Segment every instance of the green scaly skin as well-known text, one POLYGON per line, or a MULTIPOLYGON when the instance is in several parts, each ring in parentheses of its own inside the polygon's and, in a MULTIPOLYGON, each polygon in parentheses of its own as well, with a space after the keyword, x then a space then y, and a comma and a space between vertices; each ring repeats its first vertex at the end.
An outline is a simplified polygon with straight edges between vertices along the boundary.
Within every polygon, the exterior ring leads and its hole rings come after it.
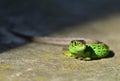
POLYGON ((96 42, 90 42, 86 43, 85 41, 81 40, 74 40, 70 42, 69 47, 69 51, 65 52, 64 55, 70 57, 76 57, 81 59, 82 60, 91 60, 98 59, 106 57, 109 53, 109 51, 110 51, 108 46, 105 44, 100 42, 94 43, 96 42))

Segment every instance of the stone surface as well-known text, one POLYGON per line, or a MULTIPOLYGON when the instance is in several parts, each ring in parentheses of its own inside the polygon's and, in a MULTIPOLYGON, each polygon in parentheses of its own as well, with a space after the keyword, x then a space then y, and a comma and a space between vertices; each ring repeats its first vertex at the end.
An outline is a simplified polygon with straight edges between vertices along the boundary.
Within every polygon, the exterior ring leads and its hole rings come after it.
POLYGON ((64 37, 62 36, 71 37, 83 37, 87 38, 96 39, 104 42, 109 45, 110 49, 116 54, 113 57, 90 61, 83 61, 73 58, 69 58, 62 55, 63 51, 62 48, 64 47, 60 46, 46 44, 32 43, 13 49, 7 51, 0 54, 0 81, 119 81, 120 79, 120 45, 119 43, 120 39, 119 34, 120 36, 120 26, 119 28, 120 22, 120 17, 118 14, 117 16, 107 17, 105 19, 95 20, 97 21, 92 21, 76 27, 69 27, 69 29, 66 28, 65 30, 52 34, 51 36, 64 37))

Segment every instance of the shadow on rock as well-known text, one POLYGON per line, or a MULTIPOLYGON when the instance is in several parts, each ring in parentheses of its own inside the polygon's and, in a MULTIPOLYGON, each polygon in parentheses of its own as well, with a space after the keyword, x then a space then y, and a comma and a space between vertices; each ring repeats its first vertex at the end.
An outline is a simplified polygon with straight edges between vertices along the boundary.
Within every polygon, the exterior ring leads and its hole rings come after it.
POLYGON ((105 58, 110 58, 114 57, 115 54, 111 49, 109 53, 105 58))

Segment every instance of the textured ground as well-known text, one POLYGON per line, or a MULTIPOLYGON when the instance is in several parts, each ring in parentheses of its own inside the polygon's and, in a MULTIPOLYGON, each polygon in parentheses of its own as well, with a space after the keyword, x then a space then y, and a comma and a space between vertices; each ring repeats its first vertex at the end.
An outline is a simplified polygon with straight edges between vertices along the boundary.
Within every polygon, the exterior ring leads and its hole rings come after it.
POLYGON ((31 43, 27 45, 23 46, 4 52, 0 54, 0 81, 119 81, 120 79, 120 58, 120 45, 119 43, 120 39, 119 34, 120 36, 120 26, 119 28, 120 22, 120 16, 111 16, 113 17, 108 17, 108 18, 90 22, 76 27, 75 28, 73 27, 69 29, 66 29, 62 31, 53 34, 50 36, 64 37, 62 36, 71 37, 83 37, 87 38, 96 39, 104 42, 109 45, 111 50, 113 50, 115 54, 114 57, 110 58, 106 58, 98 60, 90 61, 81 61, 73 58, 69 58, 62 55, 62 48, 61 46, 49 45, 45 44, 31 43))

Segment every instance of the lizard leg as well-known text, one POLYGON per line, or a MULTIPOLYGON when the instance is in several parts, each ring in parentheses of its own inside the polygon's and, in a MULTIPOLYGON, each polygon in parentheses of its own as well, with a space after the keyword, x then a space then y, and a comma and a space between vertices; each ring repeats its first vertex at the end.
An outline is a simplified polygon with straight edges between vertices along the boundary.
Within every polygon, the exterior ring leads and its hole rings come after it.
POLYGON ((90 57, 86 57, 82 60, 88 61, 92 59, 90 57))
POLYGON ((69 51, 66 51, 62 54, 68 57, 73 57, 73 53, 72 55, 69 51))

